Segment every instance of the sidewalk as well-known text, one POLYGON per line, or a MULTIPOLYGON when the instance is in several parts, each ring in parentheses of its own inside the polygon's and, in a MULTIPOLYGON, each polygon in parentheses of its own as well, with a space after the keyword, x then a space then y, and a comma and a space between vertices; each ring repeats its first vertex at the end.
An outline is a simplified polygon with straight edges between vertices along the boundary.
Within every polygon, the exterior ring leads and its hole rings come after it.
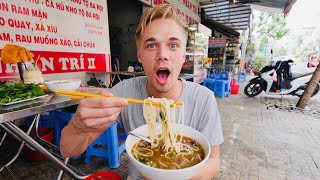
MULTIPOLYGON (((241 83, 241 89, 238 95, 232 95, 228 98, 222 100, 218 98, 217 99, 219 105, 225 141, 221 149, 222 168, 219 178, 224 179, 320 179, 320 123, 319 116, 313 116, 308 113, 304 113, 297 111, 290 111, 284 108, 265 108, 270 100, 280 102, 276 104, 290 104, 295 105, 299 97, 284 96, 282 103, 279 96, 266 96, 264 93, 257 97, 251 98, 246 97, 243 93, 243 89, 246 83, 241 83)), ((320 93, 310 101, 308 106, 316 110, 320 113, 320 100, 319 102, 320 93)))
MULTIPOLYGON (((320 179, 320 122, 319 118, 320 112, 320 94, 311 99, 306 111, 295 111, 285 108, 293 105, 298 101, 298 97, 284 96, 283 101, 280 101, 280 96, 267 96, 263 93, 257 97, 252 98, 246 97, 243 93, 243 88, 247 84, 243 81, 240 85, 239 95, 235 95, 231 94, 228 98, 221 99, 217 98, 221 119, 225 141, 221 148, 221 171, 219 175, 219 179, 251 179, 249 180, 262 179, 320 179)), ((16 174, 19 179, 55 179, 59 172, 56 166, 48 161, 36 162, 32 162, 26 161, 23 157, 19 157, 18 160, 9 168, 16 174)), ((127 170, 128 158, 124 152, 121 157, 121 167, 109 170, 107 160, 93 157, 91 163, 87 164, 83 164, 83 157, 78 160, 72 160, 71 164, 86 173, 92 173, 98 171, 113 171, 121 175, 124 180, 127 176, 127 170)), ((7 142, 5 146, 0 148, 0 166, 15 154, 18 144, 12 140, 7 142)), ((12 179, 5 170, 0 175, 1 180, 12 179)), ((63 179, 71 179, 66 174, 63 179)))

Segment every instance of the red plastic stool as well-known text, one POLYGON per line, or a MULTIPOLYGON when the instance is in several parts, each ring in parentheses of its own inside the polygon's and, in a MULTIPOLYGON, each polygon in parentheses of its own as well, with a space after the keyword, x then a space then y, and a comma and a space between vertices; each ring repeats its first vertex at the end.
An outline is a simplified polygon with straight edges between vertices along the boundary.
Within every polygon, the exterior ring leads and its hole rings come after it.
POLYGON ((86 178, 84 179, 87 180, 121 180, 121 176, 115 173, 106 171, 107 172, 98 172, 93 174, 86 178))

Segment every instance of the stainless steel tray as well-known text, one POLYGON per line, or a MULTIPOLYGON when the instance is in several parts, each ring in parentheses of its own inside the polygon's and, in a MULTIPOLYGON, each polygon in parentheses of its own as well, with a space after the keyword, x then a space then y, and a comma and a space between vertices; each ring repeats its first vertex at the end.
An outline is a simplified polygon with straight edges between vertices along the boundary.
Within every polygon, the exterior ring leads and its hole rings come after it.
POLYGON ((2 106, 7 106, 14 105, 25 102, 38 99, 48 96, 48 94, 46 94, 44 95, 35 97, 22 100, 8 103, 2 104, 2 106))

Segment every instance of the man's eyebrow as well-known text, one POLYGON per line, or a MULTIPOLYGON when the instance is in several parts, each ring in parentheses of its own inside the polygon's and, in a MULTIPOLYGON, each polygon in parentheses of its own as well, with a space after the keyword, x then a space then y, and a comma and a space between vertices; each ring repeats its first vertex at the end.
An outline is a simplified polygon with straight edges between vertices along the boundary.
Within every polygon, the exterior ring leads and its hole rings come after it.
POLYGON ((144 44, 148 42, 153 42, 157 40, 153 37, 150 38, 146 39, 144 42, 144 44))
POLYGON ((182 41, 180 39, 175 37, 172 37, 168 40, 175 41, 182 41))

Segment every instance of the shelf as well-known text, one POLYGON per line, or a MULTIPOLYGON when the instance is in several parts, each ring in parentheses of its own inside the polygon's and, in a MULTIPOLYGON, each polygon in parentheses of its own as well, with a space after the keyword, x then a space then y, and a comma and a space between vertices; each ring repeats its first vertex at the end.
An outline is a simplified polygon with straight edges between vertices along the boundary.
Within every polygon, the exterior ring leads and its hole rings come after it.
POLYGON ((225 53, 208 53, 211 55, 223 55, 225 53))
POLYGON ((204 47, 205 45, 197 43, 190 42, 190 44, 197 46, 204 47))
POLYGON ((192 53, 186 52, 186 55, 194 56, 192 55, 200 56, 205 54, 203 53, 199 53, 195 52, 197 53, 192 53))

